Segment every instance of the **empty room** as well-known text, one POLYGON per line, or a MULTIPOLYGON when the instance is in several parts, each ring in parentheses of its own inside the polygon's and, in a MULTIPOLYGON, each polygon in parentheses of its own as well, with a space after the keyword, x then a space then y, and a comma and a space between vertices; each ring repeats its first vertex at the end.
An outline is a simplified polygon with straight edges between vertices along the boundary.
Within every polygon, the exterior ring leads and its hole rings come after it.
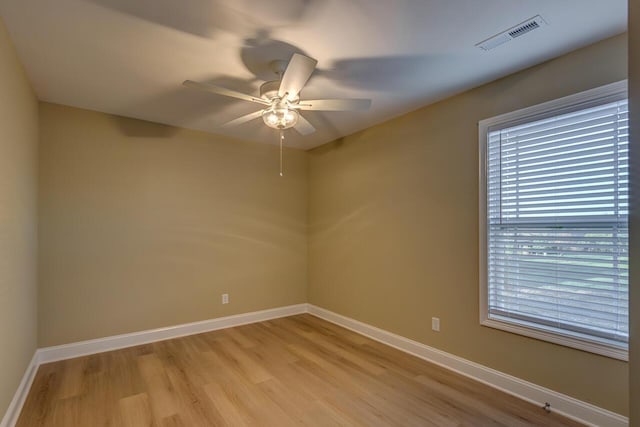
POLYGON ((567 426, 640 427, 640 257, 640 148, 640 0, 182 0, 0 0, 0 427, 77 426, 567 426))

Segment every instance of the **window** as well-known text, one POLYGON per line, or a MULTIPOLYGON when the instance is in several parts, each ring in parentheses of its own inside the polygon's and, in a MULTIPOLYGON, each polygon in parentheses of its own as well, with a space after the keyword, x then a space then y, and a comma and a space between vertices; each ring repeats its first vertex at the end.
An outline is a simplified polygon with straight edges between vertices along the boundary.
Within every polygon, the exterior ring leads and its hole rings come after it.
POLYGON ((617 83, 480 122, 480 258, 481 271, 480 308, 481 324, 625 360, 628 356, 628 170, 628 111, 626 82, 617 83))

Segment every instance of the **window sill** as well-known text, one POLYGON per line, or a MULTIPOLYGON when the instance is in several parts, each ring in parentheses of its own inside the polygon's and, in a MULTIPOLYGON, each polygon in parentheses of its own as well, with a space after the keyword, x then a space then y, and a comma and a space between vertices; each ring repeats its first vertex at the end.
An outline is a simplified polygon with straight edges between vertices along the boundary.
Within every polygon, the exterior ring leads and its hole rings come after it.
POLYGON ((481 325, 525 336, 589 352, 624 361, 628 361, 628 350, 612 343, 608 344, 565 334, 560 331, 556 331, 551 328, 528 326, 510 321, 506 321, 490 318, 481 320, 481 325))

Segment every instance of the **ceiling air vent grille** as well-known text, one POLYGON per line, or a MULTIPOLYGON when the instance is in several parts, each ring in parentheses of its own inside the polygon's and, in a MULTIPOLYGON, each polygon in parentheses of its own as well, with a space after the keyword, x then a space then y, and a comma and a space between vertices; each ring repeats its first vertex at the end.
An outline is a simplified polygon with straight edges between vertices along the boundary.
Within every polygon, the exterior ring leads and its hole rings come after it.
POLYGON ((487 51, 495 48, 516 38, 524 35, 547 24, 540 15, 536 15, 536 16, 489 38, 475 45, 475 46, 487 51))
POLYGON ((509 31, 509 35, 513 38, 516 38, 525 34, 531 31, 540 27, 540 25, 534 20, 535 21, 530 21, 523 25, 519 26, 515 29, 511 31, 509 31))

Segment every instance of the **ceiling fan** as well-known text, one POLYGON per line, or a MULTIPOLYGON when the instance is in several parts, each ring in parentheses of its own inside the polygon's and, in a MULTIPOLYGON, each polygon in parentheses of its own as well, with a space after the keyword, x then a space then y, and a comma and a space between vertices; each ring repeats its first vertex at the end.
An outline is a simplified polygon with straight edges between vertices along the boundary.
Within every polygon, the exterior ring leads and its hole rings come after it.
MULTIPOLYGON (((344 111, 367 110, 371 105, 371 99, 332 99, 300 100, 300 93, 315 69, 317 61, 309 57, 296 53, 294 53, 289 62, 279 60, 270 62, 272 69, 279 76, 279 80, 267 81, 260 86, 260 97, 253 96, 218 86, 187 80, 183 82, 185 86, 202 90, 259 104, 264 108, 238 118, 224 124, 223 127, 236 126, 262 117, 265 124, 274 129, 283 130, 292 128, 304 136, 315 132, 315 128, 299 113, 304 110, 315 111, 344 111)), ((281 132, 281 142, 284 137, 281 132)))

